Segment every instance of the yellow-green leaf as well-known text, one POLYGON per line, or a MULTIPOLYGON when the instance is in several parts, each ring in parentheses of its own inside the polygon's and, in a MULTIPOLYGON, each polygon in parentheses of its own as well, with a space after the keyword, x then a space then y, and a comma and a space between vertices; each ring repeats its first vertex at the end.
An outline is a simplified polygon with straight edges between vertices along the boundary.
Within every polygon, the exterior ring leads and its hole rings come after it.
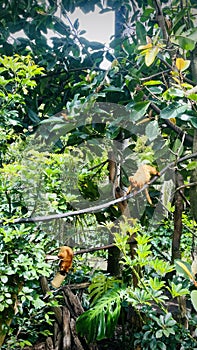
POLYGON ((178 70, 182 72, 182 71, 186 70, 189 66, 190 65, 190 61, 189 60, 185 60, 182 58, 177 58, 176 61, 176 66, 178 70))
POLYGON ((191 300, 195 310, 197 311, 197 290, 193 290, 191 293, 191 300))
POLYGON ((156 45, 156 47, 154 47, 151 49, 147 50, 145 57, 145 62, 146 66, 148 66, 149 67, 154 61, 159 51, 159 49, 156 45))
POLYGON ((176 264, 181 267, 181 268, 192 281, 195 281, 194 277, 187 267, 182 261, 178 260, 176 260, 176 264))
POLYGON ((152 43, 147 43, 149 44, 139 46, 138 49, 139 50, 144 50, 152 48, 153 44, 152 46, 152 43))

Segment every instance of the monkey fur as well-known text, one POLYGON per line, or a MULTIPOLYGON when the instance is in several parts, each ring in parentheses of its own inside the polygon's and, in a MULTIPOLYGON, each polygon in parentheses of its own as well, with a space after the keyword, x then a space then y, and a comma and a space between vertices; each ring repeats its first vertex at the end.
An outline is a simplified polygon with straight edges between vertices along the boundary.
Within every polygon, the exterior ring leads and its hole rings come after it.
POLYGON ((59 265, 60 271, 63 275, 63 273, 68 273, 69 269, 72 267, 72 263, 73 255, 74 255, 73 251, 70 247, 66 246, 61 246, 58 255, 59 260, 60 258, 60 263, 59 265))
MULTIPOLYGON (((151 175, 155 175, 159 176, 160 175, 158 171, 157 171, 155 167, 146 164, 142 164, 138 169, 134 175, 129 177, 130 185, 128 188, 127 193, 128 194, 134 189, 140 189, 146 184, 148 184, 151 178, 151 175)), ((146 197, 148 202, 152 205, 152 201, 149 195, 148 189, 146 187, 145 191, 146 197)))

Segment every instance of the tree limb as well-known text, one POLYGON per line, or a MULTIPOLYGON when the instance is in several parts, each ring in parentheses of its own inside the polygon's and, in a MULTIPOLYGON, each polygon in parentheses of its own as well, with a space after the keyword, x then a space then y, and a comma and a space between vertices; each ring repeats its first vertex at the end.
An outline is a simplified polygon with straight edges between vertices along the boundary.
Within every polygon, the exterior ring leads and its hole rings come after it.
MULTIPOLYGON (((48 215, 46 216, 39 216, 35 217, 21 218, 6 220, 0 220, 0 224, 6 225, 8 224, 10 225, 18 223, 33 223, 41 221, 41 222, 45 222, 50 221, 55 219, 59 219, 73 216, 77 216, 83 214, 94 213, 106 208, 108 208, 111 206, 132 198, 141 193, 158 179, 158 176, 154 176, 149 182, 149 184, 145 184, 142 188, 135 192, 136 193, 132 192, 129 194, 124 196, 102 204, 78 210, 73 211, 69 211, 65 213, 48 215)), ((185 161, 193 158, 197 158, 197 151, 196 153, 190 154, 170 163, 160 171, 160 175, 163 175, 168 169, 173 167, 176 168, 177 164, 181 163, 185 161)))

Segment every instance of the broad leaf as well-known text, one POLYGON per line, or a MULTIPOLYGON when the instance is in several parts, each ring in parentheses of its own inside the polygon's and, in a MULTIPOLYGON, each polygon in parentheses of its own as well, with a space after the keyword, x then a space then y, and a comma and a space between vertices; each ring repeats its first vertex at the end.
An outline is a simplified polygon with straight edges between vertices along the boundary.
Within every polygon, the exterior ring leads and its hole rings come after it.
POLYGON ((141 22, 137 21, 139 22, 136 22, 136 34, 139 41, 142 45, 146 43, 146 30, 144 26, 141 22))
POLYGON ((191 266, 187 263, 180 260, 176 260, 175 263, 175 265, 176 271, 184 275, 185 277, 191 279, 189 280, 195 281, 194 278, 193 274, 191 272, 191 266))
POLYGON ((177 37, 179 44, 183 50, 192 51, 195 49, 195 41, 191 39, 190 39, 187 37, 181 36, 179 36, 177 37))
POLYGON ((154 121, 149 122, 147 126, 146 127, 145 131, 146 135, 150 141, 152 141, 157 138, 157 137, 160 133, 160 129, 159 128, 158 123, 155 119, 154 121))
POLYGON ((155 46, 157 47, 153 47, 152 49, 147 50, 145 57, 145 64, 149 67, 154 61, 159 51, 159 47, 155 46))
POLYGON ((131 104, 127 105, 127 109, 129 109, 131 114, 131 117, 134 122, 138 120, 143 117, 147 110, 150 104, 150 102, 148 101, 144 101, 142 102, 138 102, 134 104, 131 104))
POLYGON ((176 61, 176 66, 179 71, 183 71, 187 69, 189 67, 190 63, 190 62, 189 60, 185 60, 182 58, 177 58, 176 61))
POLYGON ((193 290, 191 293, 191 299, 193 306, 197 313, 197 290, 193 290))
POLYGON ((87 338, 88 342, 92 342, 96 340, 101 340, 105 338, 110 338, 113 334, 120 314, 121 306, 121 298, 120 294, 118 290, 111 290, 106 293, 94 306, 94 307, 83 313, 77 320, 76 324, 77 332, 87 338))
POLYGON ((181 114, 185 112, 188 108, 188 106, 189 105, 185 104, 178 107, 177 105, 171 105, 163 109, 160 114, 160 117, 164 119, 176 118, 177 117, 181 114))

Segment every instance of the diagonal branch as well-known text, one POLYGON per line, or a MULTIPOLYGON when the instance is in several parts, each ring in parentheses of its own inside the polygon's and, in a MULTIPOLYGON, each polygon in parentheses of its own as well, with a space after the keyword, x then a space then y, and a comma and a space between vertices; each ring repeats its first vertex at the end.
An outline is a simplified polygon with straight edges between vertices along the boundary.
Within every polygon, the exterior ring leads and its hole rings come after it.
MULTIPOLYGON (((49 215, 47 216, 41 216, 25 218, 19 218, 8 221, 9 220, 0 220, 0 224, 6 225, 8 224, 10 225, 18 223, 26 223, 45 222, 50 221, 55 219, 59 219, 73 216, 77 216, 82 214, 95 213, 101 210, 122 202, 136 196, 137 195, 147 189, 149 185, 155 183, 159 176, 155 176, 150 180, 148 184, 146 184, 140 189, 134 193, 133 191, 129 194, 108 202, 78 210, 73 211, 69 211, 65 213, 49 215)), ((197 158, 197 151, 196 153, 190 154, 170 163, 160 171, 160 176, 164 174, 168 169, 173 167, 176 168, 177 164, 181 163, 185 161, 193 158, 197 158)))

